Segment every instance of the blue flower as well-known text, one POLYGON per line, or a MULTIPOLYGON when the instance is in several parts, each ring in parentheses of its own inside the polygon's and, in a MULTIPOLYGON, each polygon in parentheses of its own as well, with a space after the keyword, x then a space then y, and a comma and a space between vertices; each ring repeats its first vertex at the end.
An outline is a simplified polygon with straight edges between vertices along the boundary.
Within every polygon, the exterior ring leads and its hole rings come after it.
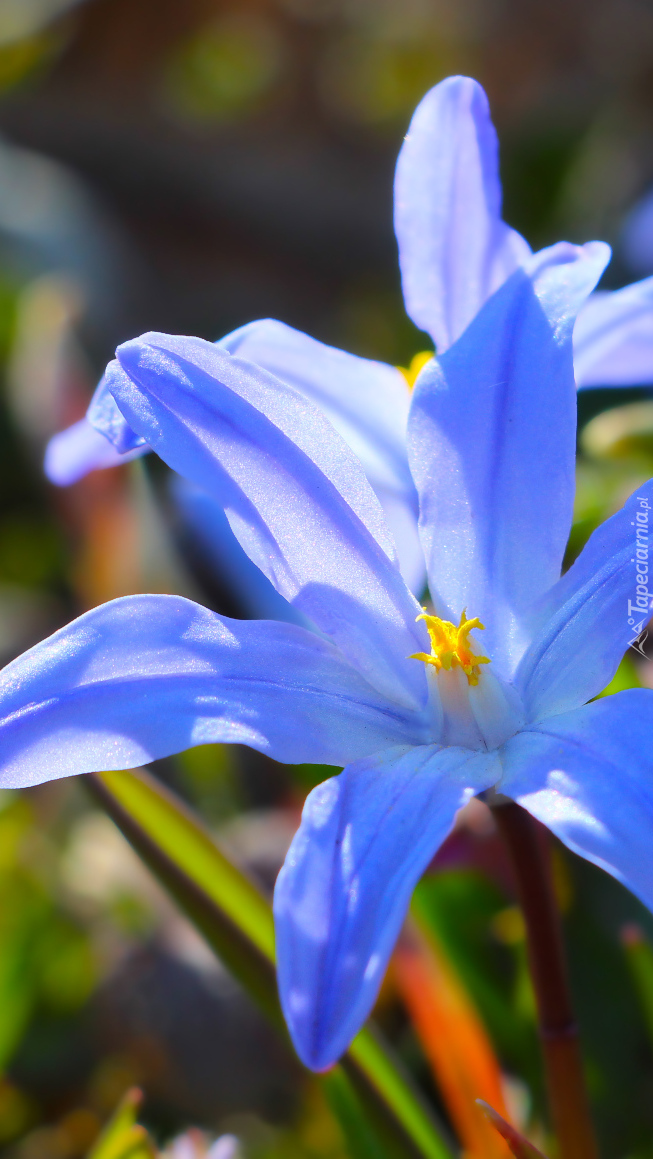
POLYGON ((313 401, 265 370, 201 339, 151 334, 123 345, 107 371, 104 421, 116 444, 127 450, 144 441, 183 477, 223 504, 232 530, 251 559, 311 627, 276 622, 228 620, 177 596, 133 596, 92 610, 9 665, 0 678, 2 785, 23 785, 90 770, 131 767, 203 742, 245 743, 282 761, 346 766, 311 793, 275 891, 279 986, 284 1010, 298 1052, 309 1067, 325 1068, 342 1053, 371 1008, 415 884, 451 828, 456 811, 472 796, 491 788, 519 802, 572 848, 617 877, 653 908, 650 849, 653 832, 653 692, 641 688, 592 701, 612 678, 623 652, 649 614, 648 552, 653 483, 646 484, 595 533, 569 571, 559 578, 573 504, 576 408, 572 337, 575 316, 610 256, 602 242, 576 247, 562 243, 526 259, 491 296, 456 342, 422 371, 414 390, 407 426, 407 444, 433 609, 421 609, 401 576, 383 511, 356 455, 313 401))
MULTIPOLYGON (((490 295, 519 267, 531 259, 528 243, 502 221, 497 139, 483 89, 470 78, 452 77, 433 88, 417 107, 398 160, 395 187, 395 222, 406 309, 416 325, 430 335, 440 355, 461 335, 490 295)), ((267 369, 317 404, 356 453, 382 506, 397 549, 403 576, 417 596, 423 591, 425 577, 424 561, 417 534, 417 498, 407 461, 405 436, 410 394, 397 369, 331 348, 278 321, 267 319, 250 323, 220 340, 218 346, 267 369)), ((653 382, 653 277, 615 292, 595 292, 582 307, 574 332, 576 381, 580 387, 632 385, 653 382)), ((101 435, 82 421, 50 442, 45 469, 54 482, 66 484, 92 468, 120 461, 120 454, 137 455, 150 450, 143 440, 133 448, 109 447, 101 435)), ((176 494, 185 512, 188 505, 196 532, 222 555, 223 566, 233 558, 246 587, 253 584, 252 602, 259 601, 259 614, 268 614, 271 597, 251 570, 246 574, 222 520, 209 499, 178 489, 176 494)), ((102 383, 88 412, 91 424, 109 431, 104 411, 113 404, 102 383)))

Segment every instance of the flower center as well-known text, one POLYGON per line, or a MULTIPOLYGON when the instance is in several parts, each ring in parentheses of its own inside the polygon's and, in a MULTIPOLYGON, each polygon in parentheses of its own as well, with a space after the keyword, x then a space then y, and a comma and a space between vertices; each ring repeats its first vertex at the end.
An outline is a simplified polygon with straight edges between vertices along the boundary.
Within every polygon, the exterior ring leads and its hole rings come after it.
POLYGON ((468 636, 471 629, 484 629, 483 625, 478 618, 468 619, 463 609, 458 626, 450 622, 424 612, 415 619, 425 621, 431 642, 431 655, 422 652, 414 654, 410 657, 434 666, 438 671, 443 668, 447 670, 460 666, 466 675, 469 685, 478 685, 480 673, 480 665, 490 663, 489 658, 473 653, 468 636))

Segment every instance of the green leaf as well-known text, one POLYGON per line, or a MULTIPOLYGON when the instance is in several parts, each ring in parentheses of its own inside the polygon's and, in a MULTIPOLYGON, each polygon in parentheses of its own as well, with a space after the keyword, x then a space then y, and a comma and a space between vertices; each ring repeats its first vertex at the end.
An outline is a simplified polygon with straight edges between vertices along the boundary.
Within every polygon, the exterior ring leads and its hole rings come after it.
POLYGON ((136 1123, 136 1117, 142 1101, 142 1094, 136 1087, 127 1092, 90 1152, 87 1159, 156 1159, 156 1151, 145 1129, 136 1123))
POLYGON ((341 1067, 335 1067, 323 1077, 322 1082, 327 1101, 332 1111, 340 1123, 351 1159, 366 1159, 375 1154, 375 1149, 378 1145, 377 1133, 370 1124, 363 1105, 357 1096, 354 1088, 341 1067))
MULTIPOLYGON (((283 1035, 287 1037, 276 986, 273 919, 270 905, 246 875, 226 858, 191 811, 151 775, 141 770, 134 772, 106 772, 87 775, 88 788, 218 955, 283 1035)), ((339 1118, 353 1154, 357 1153, 353 1138, 357 1107, 366 1120, 357 1137, 371 1131, 376 1141, 373 1155, 381 1157, 412 1156, 424 1159, 451 1159, 451 1151, 431 1110, 380 1037, 367 1026, 359 1034, 337 1068, 323 1078, 331 1104, 339 1118)))
POLYGON ((377 1027, 370 1021, 355 1038, 340 1064, 365 1107, 369 1119, 376 1121, 380 1135, 390 1153, 406 1157, 405 1140, 403 1150, 401 1136, 407 1137, 411 1143, 411 1153, 436 1159, 451 1159, 453 1147, 445 1140, 445 1129, 437 1122, 431 1109, 413 1086, 410 1078, 381 1036, 377 1027))

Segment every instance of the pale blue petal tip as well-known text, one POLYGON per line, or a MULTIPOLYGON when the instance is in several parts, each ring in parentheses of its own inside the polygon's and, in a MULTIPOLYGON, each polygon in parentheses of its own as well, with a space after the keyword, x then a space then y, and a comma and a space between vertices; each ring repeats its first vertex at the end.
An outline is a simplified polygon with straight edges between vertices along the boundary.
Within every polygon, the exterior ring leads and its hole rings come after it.
POLYGON ((44 459, 44 472, 51 482, 62 487, 68 486, 78 481, 92 471, 121 465, 148 452, 149 448, 143 444, 122 455, 108 439, 89 423, 86 417, 70 427, 52 437, 47 446, 44 459))

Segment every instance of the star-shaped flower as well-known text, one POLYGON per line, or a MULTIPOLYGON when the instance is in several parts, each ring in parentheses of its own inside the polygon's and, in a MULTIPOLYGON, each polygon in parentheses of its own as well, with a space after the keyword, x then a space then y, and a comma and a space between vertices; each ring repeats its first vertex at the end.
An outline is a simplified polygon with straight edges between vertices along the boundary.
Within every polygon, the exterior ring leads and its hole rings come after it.
POLYGON ((401 576, 382 509, 355 454, 314 402, 260 367, 199 339, 150 334, 121 346, 106 373, 108 430, 119 447, 145 442, 181 475, 223 504, 232 530, 250 557, 309 625, 227 620, 189 601, 169 596, 131 596, 92 610, 9 665, 0 676, 0 783, 22 785, 89 770, 129 767, 210 741, 245 743, 280 760, 346 766, 310 794, 275 892, 279 985, 286 1017, 300 1057, 311 1067, 325 1068, 345 1050, 373 1003, 414 886, 453 824, 455 813, 470 797, 491 788, 517 801, 579 853, 610 871, 653 907, 650 849, 653 835, 653 693, 642 688, 591 701, 607 685, 651 602, 647 571, 652 484, 643 487, 596 532, 569 571, 559 578, 573 504, 576 412, 572 336, 575 314, 599 278, 609 254, 601 242, 578 248, 562 243, 524 261, 490 297, 455 344, 423 370, 414 389, 407 426, 408 457, 420 508, 420 533, 434 608, 424 613, 401 576))

